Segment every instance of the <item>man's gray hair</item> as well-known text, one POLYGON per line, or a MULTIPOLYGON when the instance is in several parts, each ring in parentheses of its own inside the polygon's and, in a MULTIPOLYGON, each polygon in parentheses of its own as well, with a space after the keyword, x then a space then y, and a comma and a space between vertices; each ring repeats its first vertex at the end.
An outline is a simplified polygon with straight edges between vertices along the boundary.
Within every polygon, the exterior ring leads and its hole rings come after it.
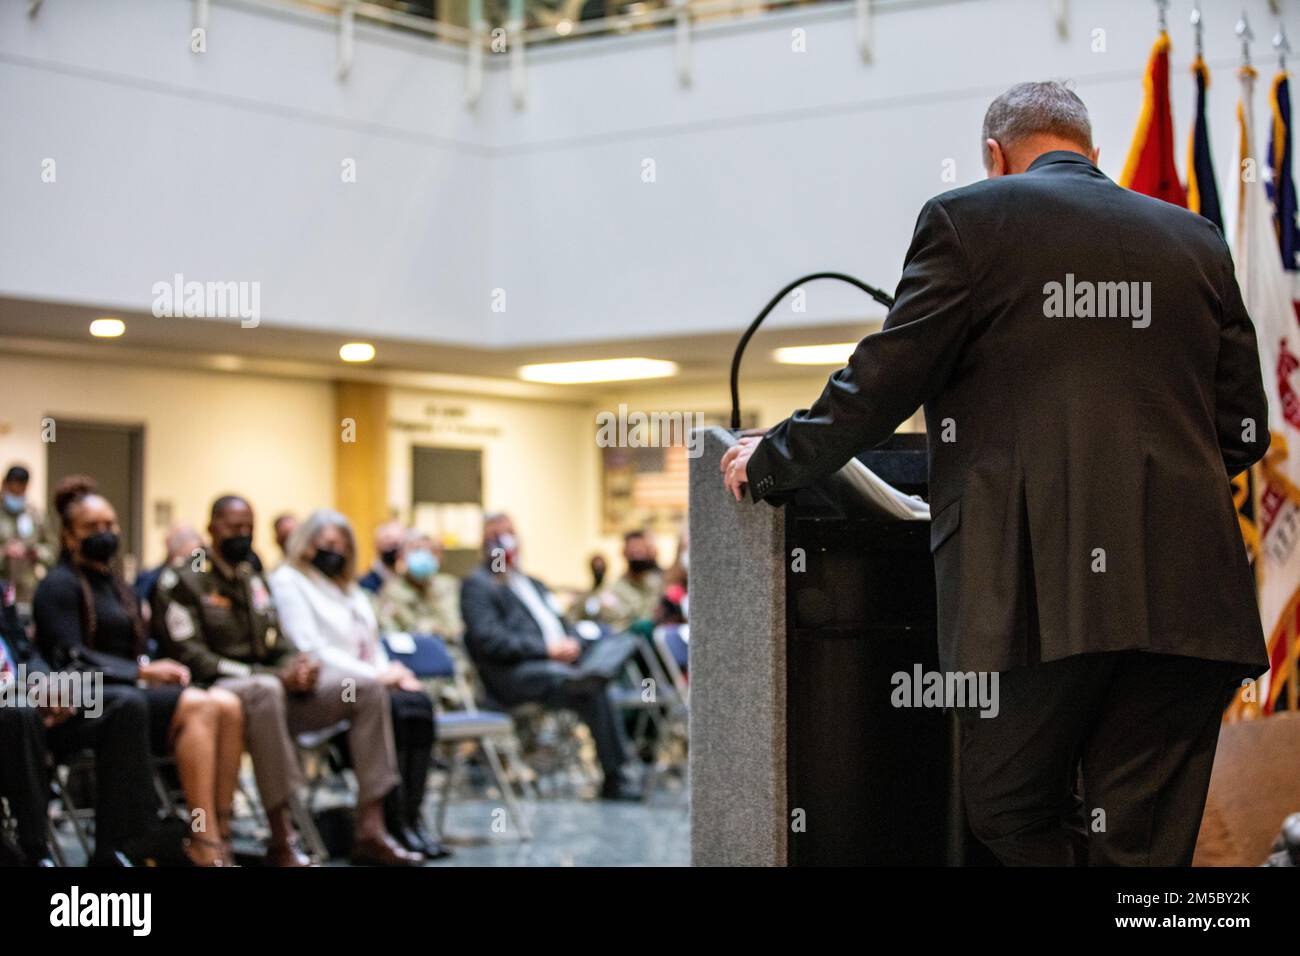
POLYGON ((982 135, 984 161, 987 168, 991 160, 986 140, 993 139, 1005 150, 1018 141, 1034 135, 1049 135, 1070 141, 1087 150, 1092 150, 1092 131, 1087 109, 1077 94, 1059 81, 1019 83, 994 100, 985 114, 982 135))

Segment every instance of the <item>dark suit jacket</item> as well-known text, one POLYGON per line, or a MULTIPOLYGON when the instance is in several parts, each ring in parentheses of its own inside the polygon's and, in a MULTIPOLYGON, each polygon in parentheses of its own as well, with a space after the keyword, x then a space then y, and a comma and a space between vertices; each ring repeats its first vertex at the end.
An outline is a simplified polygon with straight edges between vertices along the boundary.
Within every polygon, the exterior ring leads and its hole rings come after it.
MULTIPOLYGON (((548 659, 546 644, 540 627, 528 609, 509 587, 504 577, 494 574, 485 566, 480 566, 461 582, 461 611, 465 626, 464 640, 466 648, 489 689, 498 694, 510 694, 509 675, 512 668, 522 662, 548 659)), ((549 607, 549 591, 541 581, 528 578, 549 607)))
POLYGON ((853 454, 882 442, 923 403, 928 430, 932 524, 941 662, 946 669, 996 670, 1088 652, 1140 649, 1239 663, 1251 674, 1267 668, 1252 579, 1227 480, 1261 458, 1268 446, 1267 409, 1254 330, 1241 299, 1230 254, 1217 228, 1197 214, 1118 187, 1081 154, 1057 150, 1038 157, 1027 172, 959 188, 928 201, 920 215, 893 306, 881 332, 863 340, 811 409, 798 412, 768 433, 747 465, 751 494, 768 499, 837 471, 853 454), (1149 324, 1138 318, 1048 317, 1048 283, 1065 283, 1149 282, 1149 324))

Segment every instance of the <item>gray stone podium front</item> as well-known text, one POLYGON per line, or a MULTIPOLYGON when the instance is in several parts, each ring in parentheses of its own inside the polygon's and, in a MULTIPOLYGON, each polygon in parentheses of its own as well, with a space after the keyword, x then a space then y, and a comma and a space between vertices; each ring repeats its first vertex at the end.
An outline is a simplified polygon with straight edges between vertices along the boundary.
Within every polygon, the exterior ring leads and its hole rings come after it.
POLYGON ((691 701, 690 749, 692 861, 696 865, 735 865, 782 866, 787 863, 786 646, 786 597, 784 514, 780 509, 746 499, 738 503, 724 488, 718 462, 735 440, 720 427, 703 430, 701 455, 690 461, 689 505, 691 624, 690 659, 691 701))

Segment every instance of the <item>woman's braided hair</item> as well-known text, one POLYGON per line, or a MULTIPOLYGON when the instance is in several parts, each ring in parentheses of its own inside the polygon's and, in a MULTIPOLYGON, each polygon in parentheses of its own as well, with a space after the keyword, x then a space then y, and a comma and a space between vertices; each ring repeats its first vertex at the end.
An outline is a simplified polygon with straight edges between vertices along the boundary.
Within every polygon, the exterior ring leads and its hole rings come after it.
MULTIPOLYGON (((91 476, 73 474, 62 479, 55 487, 54 504, 62 525, 66 529, 69 525, 72 512, 86 498, 99 494, 98 484, 91 476)), ((144 652, 147 641, 146 628, 134 593, 126 583, 117 567, 111 564, 109 576, 120 603, 131 621, 134 634, 134 653, 138 655, 144 652)), ((93 648, 98 624, 92 590, 84 569, 73 554, 64 545, 61 556, 77 574, 82 594, 82 615, 83 641, 87 647, 93 648)))

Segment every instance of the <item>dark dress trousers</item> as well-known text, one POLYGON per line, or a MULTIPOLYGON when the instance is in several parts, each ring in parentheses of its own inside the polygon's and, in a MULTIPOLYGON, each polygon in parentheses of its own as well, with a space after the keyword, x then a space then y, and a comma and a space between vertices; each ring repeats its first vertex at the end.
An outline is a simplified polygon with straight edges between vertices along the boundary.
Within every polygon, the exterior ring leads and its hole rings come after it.
MULTIPOLYGON (((605 683, 571 664, 549 659, 541 628, 521 599, 509 588, 504 575, 496 575, 484 564, 462 580, 461 610, 465 626, 464 643, 489 693, 502 705, 513 706, 527 702, 574 710, 591 731, 606 781, 616 781, 625 758, 624 743, 605 683)), ((549 591, 538 579, 527 579, 549 607, 549 591)))
MULTIPOLYGON (((756 448, 747 466, 751 495, 770 500, 833 472, 859 451, 879 443, 923 404, 927 424, 940 660, 945 671, 1005 671, 1035 667, 1030 693, 1009 693, 1000 718, 964 722, 964 740, 1002 734, 962 750, 990 766, 990 750, 1013 754, 1035 729, 1016 706, 1032 707, 1034 694, 1068 695, 1081 679, 1066 670, 1097 667, 1087 655, 1114 655, 1121 672, 1141 665, 1147 694, 1194 697, 1213 712, 1224 695, 1186 684, 1157 666, 1184 657, 1211 663, 1215 688, 1268 668, 1254 585, 1230 495, 1229 479, 1261 458, 1269 445, 1268 416, 1254 329, 1242 303, 1229 250, 1215 226, 1189 211, 1118 187, 1082 154, 1055 150, 1039 156, 1025 173, 987 180, 940 195, 924 205, 908 252, 896 299, 880 333, 865 337, 813 406, 776 425, 756 448), (1036 665, 1070 661, 1049 673, 1036 665)), ((975 771, 964 775, 972 818, 1000 799, 997 833, 1033 826, 1023 793, 1001 776, 973 794, 975 771)), ((1107 707, 1092 697, 1080 706, 1101 708, 1053 751, 1085 749, 1107 707)), ((1129 778, 1140 789, 1209 765, 1190 759, 1129 778)), ((1197 731, 1201 756, 1216 743, 1205 719, 1192 715, 1181 725, 1197 731)), ((1199 817, 1205 789, 1195 781, 1177 812, 1199 817)), ((1057 862, 1058 845, 1045 855, 1007 853, 1006 860, 1057 862)), ((1180 847, 1151 861, 1179 862, 1191 849, 1180 847)), ((1155 725, 1136 725, 1133 734, 1156 733, 1155 725)))

